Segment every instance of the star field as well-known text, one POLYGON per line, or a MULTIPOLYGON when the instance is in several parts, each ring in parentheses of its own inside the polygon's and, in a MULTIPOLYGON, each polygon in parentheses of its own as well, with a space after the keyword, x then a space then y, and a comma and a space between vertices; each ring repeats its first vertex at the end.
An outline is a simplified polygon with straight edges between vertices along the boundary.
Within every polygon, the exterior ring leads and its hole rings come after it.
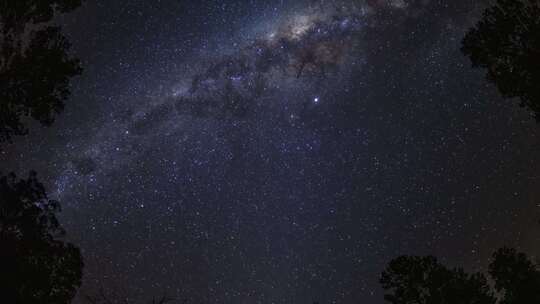
POLYGON ((461 37, 489 1, 380 0, 362 1, 172 1, 89 1, 79 10, 57 21, 64 25, 75 54, 81 58, 86 71, 73 82, 73 96, 53 128, 33 127, 31 134, 0 153, 0 161, 19 174, 35 168, 53 196, 63 204, 61 219, 71 241, 80 246, 85 259, 83 294, 96 292, 102 286, 121 297, 140 301, 162 293, 196 303, 384 303, 377 278, 387 262, 399 254, 435 254, 445 263, 482 271, 493 249, 503 245, 514 246, 535 255, 539 249, 537 221, 540 197, 538 127, 524 110, 504 101, 460 52, 461 37))

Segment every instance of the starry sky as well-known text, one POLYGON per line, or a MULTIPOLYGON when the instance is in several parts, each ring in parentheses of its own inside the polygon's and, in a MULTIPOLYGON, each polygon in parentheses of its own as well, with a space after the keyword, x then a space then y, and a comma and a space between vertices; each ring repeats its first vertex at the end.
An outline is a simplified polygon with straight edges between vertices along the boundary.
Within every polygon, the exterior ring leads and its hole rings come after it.
POLYGON ((197 303, 384 303, 377 278, 389 260, 401 254, 435 254, 447 265, 483 271, 492 252, 501 245, 513 246, 532 255, 540 254, 540 145, 537 125, 526 111, 500 97, 496 89, 485 81, 483 71, 473 70, 459 49, 463 35, 490 1, 454 0, 272 0, 154 0, 89 0, 82 8, 58 19, 73 45, 72 52, 81 59, 86 71, 72 82, 73 94, 52 128, 32 125, 30 135, 17 139, 0 154, 0 161, 20 175, 35 169, 52 197, 61 201, 63 208, 60 218, 70 240, 80 247, 85 259, 84 282, 79 294, 92 294, 101 287, 119 297, 138 301, 163 294, 197 303))

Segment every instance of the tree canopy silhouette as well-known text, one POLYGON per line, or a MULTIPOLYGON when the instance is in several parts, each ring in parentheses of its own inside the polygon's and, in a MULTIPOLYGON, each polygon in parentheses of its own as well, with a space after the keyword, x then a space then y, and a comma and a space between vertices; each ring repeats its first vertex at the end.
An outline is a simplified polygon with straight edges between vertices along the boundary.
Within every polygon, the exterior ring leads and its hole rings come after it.
POLYGON ((70 44, 62 34, 60 27, 49 24, 56 13, 64 13, 72 10, 81 5, 81 0, 0 0, 0 142, 9 141, 16 135, 23 135, 27 133, 27 128, 24 122, 25 117, 30 117, 45 125, 50 125, 54 120, 56 114, 62 111, 64 107, 64 102, 70 95, 69 81, 73 77, 80 74, 82 70, 79 60, 72 58, 68 55, 70 44))
POLYGON ((540 273, 539 266, 529 260, 525 254, 516 252, 516 249, 503 248, 494 253, 494 260, 489 267, 489 272, 495 283, 495 287, 496 291, 503 294, 504 298, 499 304, 535 303, 540 303, 540 273))
POLYGON ((527 259, 526 254, 518 253, 513 249, 503 248, 494 253, 492 262, 489 266, 489 275, 495 283, 495 290, 492 290, 485 275, 481 273, 468 274, 464 270, 459 268, 449 269, 438 262, 435 257, 401 256, 391 261, 381 276, 380 281, 384 290, 388 292, 385 296, 385 300, 393 304, 445 304, 456 303, 493 304, 497 303, 504 304, 540 303, 540 272, 537 265, 527 259), (496 294, 501 297, 498 303, 496 294))
POLYGON ((467 274, 461 269, 448 269, 439 263, 435 257, 430 256, 426 257, 406 256, 401 256, 391 261, 386 269, 382 274, 380 281, 384 289, 393 292, 385 295, 385 300, 394 304, 419 304, 456 303, 495 304, 495 299, 490 290, 485 276, 481 274, 467 274))
POLYGON ((59 202, 49 199, 42 184, 37 180, 36 173, 32 172, 27 179, 19 179, 13 174, 6 176, 0 177, 0 297, 1 303, 22 303, 27 304, 56 303, 61 304, 70 302, 81 282, 83 264, 79 249, 61 239, 65 233, 55 216, 60 210, 59 202))
POLYGON ((540 62, 540 0, 497 0, 495 4, 485 10, 481 19, 474 27, 470 29, 463 40, 462 52, 471 59, 473 66, 487 69, 487 79, 494 84, 505 98, 519 98, 522 105, 531 110, 536 120, 540 123, 540 62))

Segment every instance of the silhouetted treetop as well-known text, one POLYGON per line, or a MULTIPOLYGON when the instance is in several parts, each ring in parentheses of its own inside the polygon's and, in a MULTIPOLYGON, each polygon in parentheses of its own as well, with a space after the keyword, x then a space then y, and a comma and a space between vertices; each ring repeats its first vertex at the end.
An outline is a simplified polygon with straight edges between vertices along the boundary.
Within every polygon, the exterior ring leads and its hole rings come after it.
POLYGON ((481 19, 466 35, 463 41, 462 52, 471 59, 473 66, 487 69, 487 80, 495 84, 505 98, 519 98, 522 106, 529 108, 533 113, 536 119, 540 122, 540 61, 540 0, 497 0, 494 5, 485 10, 481 19))
POLYGON ((54 16, 55 12, 61 13, 65 13, 75 9, 81 5, 82 0, 19 0, 15 1, 11 0, 0 0, 0 11, 2 11, 2 23, 6 25, 7 28, 14 29, 18 29, 25 26, 29 23, 35 24, 49 22, 54 16))
POLYGON ((60 206, 58 202, 48 199, 44 187, 37 179, 36 174, 32 172, 27 179, 19 179, 13 174, 0 177, 0 249, 0 291, 2 303, 60 303, 70 303, 81 283, 82 271, 83 264, 79 249, 69 243, 62 241, 64 232, 56 217, 56 213, 60 211, 60 206))
POLYGON ((446 304, 457 303, 464 304, 468 303, 473 304, 517 304, 540 303, 540 272, 537 265, 532 262, 522 253, 517 253, 514 249, 502 248, 494 253, 492 262, 489 266, 489 274, 495 285, 495 290, 491 290, 486 278, 483 274, 479 273, 468 274, 459 268, 449 269, 442 265, 432 256, 423 257, 413 256, 401 256, 391 261, 382 274, 380 281, 384 290, 388 292, 385 296, 385 300, 394 304, 446 304))
POLYGON ((421 304, 456 303, 495 304, 495 299, 489 288, 486 277, 481 274, 474 274, 470 275, 466 273, 461 269, 448 269, 439 263, 435 257, 429 256, 425 257, 407 256, 401 256, 391 261, 386 269, 382 274, 380 281, 384 290, 390 293, 385 294, 385 300, 394 304, 421 304))
POLYGON ((13 136, 26 134, 27 130, 23 121, 25 117, 30 117, 46 125, 50 125, 54 120, 55 115, 63 110, 65 100, 70 96, 69 80, 73 77, 80 74, 82 70, 79 61, 70 57, 68 53, 70 44, 62 34, 60 28, 49 23, 54 16, 55 12, 67 12, 81 5, 81 0, 16 0, 0 0, 0 142, 10 140, 13 136))
POLYGON ((540 303, 540 272, 537 265, 528 259, 526 255, 522 253, 518 253, 515 249, 503 248, 495 252, 493 256, 493 261, 489 267, 489 274, 493 277, 495 284, 495 289, 504 295, 504 299, 499 304, 530 303, 540 303))

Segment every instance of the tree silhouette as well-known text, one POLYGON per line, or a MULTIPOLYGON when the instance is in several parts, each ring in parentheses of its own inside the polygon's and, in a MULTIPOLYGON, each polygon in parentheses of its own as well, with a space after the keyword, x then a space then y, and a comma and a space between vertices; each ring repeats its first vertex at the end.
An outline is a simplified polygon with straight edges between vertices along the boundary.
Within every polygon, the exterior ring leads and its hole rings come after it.
POLYGON ((484 11, 483 16, 476 26, 470 29, 463 40, 462 52, 471 59, 473 66, 487 69, 487 80, 495 84, 505 98, 519 98, 522 106, 529 108, 538 122, 540 122, 540 66, 540 0, 497 0, 495 4, 484 11))
POLYGON ((443 304, 457 303, 492 304, 496 303, 505 304, 540 303, 540 272, 537 265, 528 260, 525 254, 517 253, 514 249, 502 248, 494 253, 493 260, 489 266, 489 274, 495 285, 494 292, 490 287, 485 276, 480 273, 467 274, 461 268, 449 269, 439 263, 435 257, 401 256, 391 261, 382 275, 380 281, 384 290, 388 292, 385 296, 385 300, 394 304, 443 304), (495 294, 501 297, 498 303, 495 294))
POLYGON ((56 114, 62 111, 65 100, 70 96, 69 80, 73 77, 80 74, 82 70, 79 61, 69 57, 68 52, 70 45, 61 32, 60 27, 51 25, 50 22, 56 13, 64 13, 72 10, 81 5, 81 0, 0 0, 0 142, 9 141, 16 135, 23 135, 27 133, 27 128, 24 123, 24 117, 30 117, 45 125, 50 125, 54 120, 56 114))
POLYGON ((526 255, 522 253, 517 253, 515 249, 503 248, 495 252, 493 256, 494 260, 489 267, 489 273, 494 279, 496 291, 503 294, 504 298, 501 304, 534 303, 540 303, 540 272, 537 265, 527 259, 526 255))
POLYGON ((385 300, 394 304, 421 304, 456 303, 495 304, 495 299, 489 288, 486 277, 481 274, 475 274, 471 275, 467 274, 461 269, 448 269, 439 263, 436 258, 431 256, 426 257, 402 256, 391 261, 386 269, 382 274, 380 281, 384 290, 392 292, 385 295, 385 300))
POLYGON ((83 265, 81 256, 78 248, 60 239, 65 234, 56 217, 56 213, 60 211, 60 206, 58 202, 48 199, 44 187, 37 179, 35 172, 31 172, 27 179, 19 179, 13 174, 6 176, 0 177, 0 297, 1 303, 22 303, 27 304, 40 303, 69 303, 75 294, 81 283, 82 269, 83 265))

